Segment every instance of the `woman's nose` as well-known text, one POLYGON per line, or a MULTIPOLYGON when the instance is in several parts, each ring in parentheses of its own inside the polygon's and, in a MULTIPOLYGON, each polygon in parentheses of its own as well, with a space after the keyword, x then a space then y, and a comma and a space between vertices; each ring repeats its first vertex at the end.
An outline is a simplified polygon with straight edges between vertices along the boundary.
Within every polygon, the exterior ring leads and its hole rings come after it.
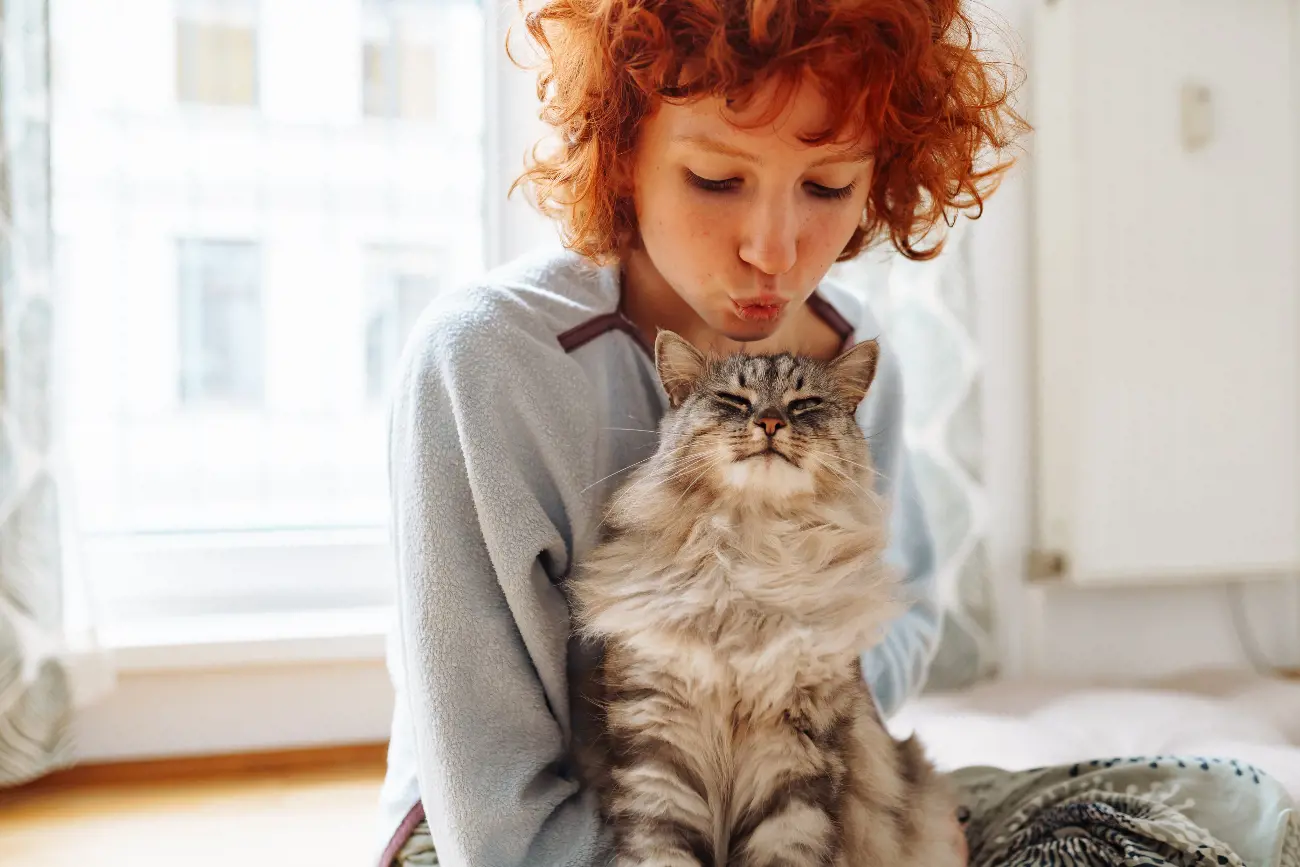
POLYGON ((750 215, 739 253, 741 259, 765 274, 774 276, 783 274, 794 268, 797 252, 797 217, 792 203, 784 200, 757 201, 750 215))

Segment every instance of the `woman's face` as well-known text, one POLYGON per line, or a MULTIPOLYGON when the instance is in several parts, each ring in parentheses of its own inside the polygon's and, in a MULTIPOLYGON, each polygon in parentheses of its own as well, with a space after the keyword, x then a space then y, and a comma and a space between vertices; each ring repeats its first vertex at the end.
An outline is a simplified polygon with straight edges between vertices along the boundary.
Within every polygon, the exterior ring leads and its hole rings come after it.
POLYGON ((731 113, 720 98, 709 98, 684 105, 662 104, 643 124, 633 164, 634 201, 640 230, 639 270, 674 290, 710 329, 736 341, 753 341, 772 336, 786 315, 807 299, 847 244, 863 215, 873 163, 862 144, 807 145, 800 139, 825 128, 825 99, 806 83, 793 94, 776 120, 756 127, 753 123, 770 106, 771 90, 760 94, 743 113, 731 113))

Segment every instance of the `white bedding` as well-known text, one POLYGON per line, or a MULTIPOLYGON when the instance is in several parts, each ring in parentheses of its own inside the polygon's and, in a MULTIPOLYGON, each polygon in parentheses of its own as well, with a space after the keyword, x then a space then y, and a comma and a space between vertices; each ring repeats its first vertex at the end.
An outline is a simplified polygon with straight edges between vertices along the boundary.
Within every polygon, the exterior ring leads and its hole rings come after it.
POLYGON ((908 705, 889 725, 900 736, 916 730, 932 758, 944 769, 973 765, 991 765, 1013 770, 1073 762, 1083 759, 1176 754, 1235 758, 1256 765, 1278 780, 1300 802, 1300 682, 1277 681, 1239 672, 1206 672, 1142 688, 1103 687, 1046 681, 1005 681, 983 685, 964 692, 921 697, 908 705))

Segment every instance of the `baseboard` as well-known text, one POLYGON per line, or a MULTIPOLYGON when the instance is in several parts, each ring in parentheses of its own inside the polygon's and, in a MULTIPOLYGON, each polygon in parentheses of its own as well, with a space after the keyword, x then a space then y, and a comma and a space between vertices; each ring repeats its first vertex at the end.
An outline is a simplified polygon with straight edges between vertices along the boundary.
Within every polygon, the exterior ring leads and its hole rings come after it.
POLYGON ((134 784, 287 775, 298 777, 319 773, 323 775, 372 768, 381 775, 386 763, 387 743, 371 743, 206 756, 191 756, 157 759, 86 764, 59 771, 20 787, 24 792, 94 786, 134 784))
POLYGON ((75 759, 79 765, 133 762, 197 756, 255 754, 268 751, 326 748, 341 744, 373 744, 388 740, 393 713, 393 693, 384 664, 380 661, 279 666, 259 665, 228 670, 128 672, 118 676, 114 689, 94 704, 80 709, 74 717, 75 759))

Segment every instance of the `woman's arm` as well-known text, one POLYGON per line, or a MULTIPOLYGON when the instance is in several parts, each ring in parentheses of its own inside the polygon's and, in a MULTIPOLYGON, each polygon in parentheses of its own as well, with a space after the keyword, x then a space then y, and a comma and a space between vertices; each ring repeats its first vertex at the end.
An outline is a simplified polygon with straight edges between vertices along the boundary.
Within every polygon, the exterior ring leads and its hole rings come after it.
POLYGON ((903 439, 903 394, 901 373, 897 359, 884 339, 877 378, 858 412, 858 420, 868 440, 878 475, 877 491, 889 506, 891 517, 890 543, 885 557, 900 573, 909 607, 893 624, 882 643, 863 655, 863 672, 883 716, 890 716, 923 687, 938 644, 941 616, 935 583, 933 545, 903 439))
POLYGON ((566 680, 567 605, 556 584, 568 565, 577 499, 590 457, 591 410, 582 393, 582 378, 548 334, 515 326, 484 310, 462 310, 444 320, 425 323, 406 360, 390 423, 390 474, 399 581, 398 677, 416 730, 419 789, 441 864, 503 867, 593 864, 603 860, 604 843, 594 801, 565 770, 568 687, 566 680))

